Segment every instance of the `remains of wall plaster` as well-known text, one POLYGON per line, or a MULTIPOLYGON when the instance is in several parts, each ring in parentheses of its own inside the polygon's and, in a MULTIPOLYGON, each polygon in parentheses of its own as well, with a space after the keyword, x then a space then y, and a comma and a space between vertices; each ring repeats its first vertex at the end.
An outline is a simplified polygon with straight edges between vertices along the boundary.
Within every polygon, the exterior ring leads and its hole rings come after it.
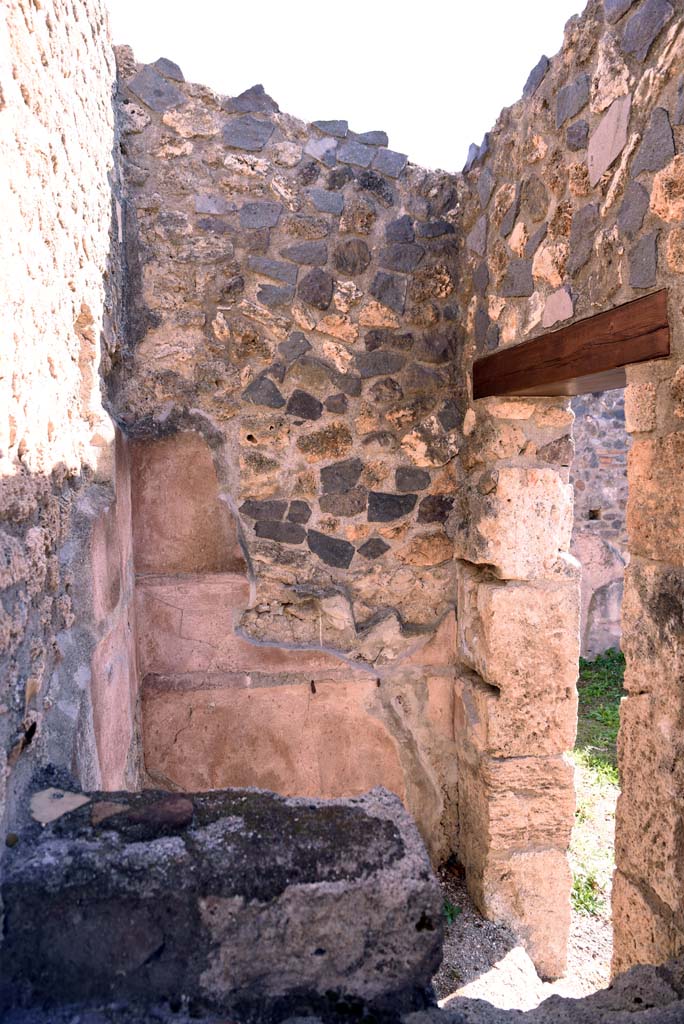
POLYGON ((113 90, 115 69, 104 8, 97 0, 30 2, 7 0, 0 13, 0 201, 3 214, 0 297, 6 334, 0 347, 0 675, 0 816, 4 811, 6 791, 10 810, 35 768, 47 760, 70 769, 84 786, 120 787, 135 781, 134 737, 136 714, 135 658, 129 606, 132 582, 125 454, 115 461, 113 428, 101 404, 98 366, 105 347, 116 343, 118 290, 122 287, 110 241, 115 191, 113 90), (114 461, 121 470, 115 503, 114 461))
MULTIPOLYGON (((591 315, 660 287, 668 287, 674 354, 665 361, 628 368, 627 428, 636 435, 629 458, 629 563, 625 586, 624 641, 628 667, 619 752, 622 784, 617 823, 617 870, 614 887, 615 969, 643 960, 662 960, 684 947, 680 838, 682 829, 680 649, 682 633, 681 544, 682 417, 680 388, 684 189, 684 27, 681 9, 665 0, 591 0, 583 16, 567 23, 563 51, 550 62, 544 57, 531 73, 521 101, 502 114, 494 130, 471 152, 466 170, 463 209, 467 259, 459 294, 471 353, 483 353, 591 315)), ((569 877, 563 855, 572 820, 572 779, 562 757, 570 745, 574 707, 573 669, 578 655, 578 567, 566 553, 570 542, 568 470, 572 460, 571 411, 562 400, 490 399, 475 403, 464 417, 471 431, 461 464, 463 478, 450 527, 462 560, 461 577, 477 595, 459 610, 460 649, 477 673, 463 691, 463 715, 480 783, 460 789, 461 821, 490 812, 490 833, 480 845, 464 848, 471 879, 480 878, 483 905, 528 931, 537 965, 555 974, 564 965, 564 931, 568 916, 569 877), (512 844, 493 814, 495 788, 486 768, 505 765, 491 735, 506 687, 518 687, 521 676, 515 644, 518 628, 505 614, 482 616, 492 585, 507 593, 527 587, 522 614, 532 615, 528 641, 539 646, 542 667, 553 651, 569 682, 564 717, 555 692, 544 688, 538 668, 515 710, 522 723, 548 720, 543 753, 521 730, 519 770, 530 779, 525 791, 531 807, 539 806, 548 792, 559 817, 555 830, 531 820, 522 844, 512 844), (503 635, 490 662, 477 656, 488 624, 503 635), (550 586, 567 606, 561 621, 546 612, 550 586), (533 905, 541 878, 548 895, 542 908, 533 905), (487 886, 504 874, 508 883, 491 896, 487 886)))
POLYGON ((574 487, 574 520, 571 551, 581 564, 581 655, 590 659, 611 648, 620 648, 623 583, 627 552, 626 516, 628 435, 625 430, 624 393, 620 390, 576 397, 571 403, 575 418, 573 428, 574 454, 570 479, 574 487))
POLYGON ((135 785, 136 722, 143 713, 147 777, 172 788, 256 784, 301 794, 338 795, 385 783, 413 810, 435 858, 457 848, 479 906, 517 929, 544 975, 563 971, 569 914, 567 848, 573 810, 572 774, 564 756, 574 740, 579 639, 579 568, 571 556, 571 410, 563 400, 493 399, 467 405, 467 370, 471 356, 597 312, 660 286, 669 287, 674 356, 629 370, 626 425, 636 436, 630 456, 629 563, 625 602, 627 689, 620 743, 623 792, 618 810, 615 967, 677 953, 684 944, 681 872, 681 727, 682 545, 678 538, 682 471, 681 288, 684 200, 682 17, 667 0, 594 0, 567 28, 563 52, 533 69, 522 99, 471 154, 464 178, 419 170, 388 148, 382 132, 353 135, 344 121, 303 124, 284 114, 258 86, 233 100, 188 83, 170 60, 143 67, 121 51, 120 109, 127 202, 112 204, 111 56, 99 6, 82 2, 79 30, 55 0, 39 10, 16 1, 3 10, 0 45, 15 56, 15 73, 2 79, 3 158, 10 169, 4 244, 20 273, 5 297, 14 327, 3 450, 3 672, 8 681, 2 721, 16 788, 44 757, 73 769, 85 785, 135 785), (122 431, 115 450, 99 397, 96 364, 101 354, 110 407, 122 431), (124 274, 116 264, 119 238, 124 242, 124 274))
POLYGON ((259 784, 287 794, 352 795, 380 783, 400 794, 415 815, 435 858, 452 851, 456 810, 453 716, 455 574, 452 545, 443 527, 454 501, 454 458, 462 436, 463 382, 455 373, 458 309, 453 303, 457 246, 455 178, 421 170, 388 148, 384 132, 351 133, 345 121, 304 124, 284 114, 259 86, 232 100, 185 81, 178 67, 165 60, 143 68, 122 49, 120 111, 124 139, 130 338, 109 378, 112 407, 132 443, 134 532, 146 771, 156 782, 183 788, 259 784))

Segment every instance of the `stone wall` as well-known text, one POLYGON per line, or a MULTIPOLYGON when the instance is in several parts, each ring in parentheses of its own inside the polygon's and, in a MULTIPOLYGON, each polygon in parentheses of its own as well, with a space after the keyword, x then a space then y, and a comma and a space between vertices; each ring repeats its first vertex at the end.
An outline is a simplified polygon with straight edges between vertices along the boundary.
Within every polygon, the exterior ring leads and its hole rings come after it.
POLYGON ((134 535, 146 772, 158 783, 185 788, 258 784, 289 795, 353 795, 381 782, 399 794, 416 816, 434 857, 452 850, 456 810, 453 714, 455 573, 452 548, 443 526, 453 504, 455 455, 460 445, 465 383, 456 372, 457 308, 453 302, 457 246, 455 178, 412 167, 379 130, 356 134, 342 121, 303 123, 283 113, 259 85, 232 99, 185 81, 178 67, 165 59, 143 68, 122 48, 120 104, 127 194, 128 344, 108 376, 111 407, 131 442, 134 535))
MULTIPOLYGON (((583 16, 568 22, 562 52, 550 62, 544 57, 530 75, 522 100, 502 114, 495 128, 470 154, 465 176, 462 219, 466 242, 458 299, 464 312, 469 353, 484 353, 633 299, 656 287, 668 287, 673 353, 668 360, 628 368, 627 427, 634 436, 629 465, 628 550, 624 624, 628 696, 623 704, 620 749, 622 792, 618 810, 614 899, 616 969, 639 960, 663 960, 684 945, 679 839, 682 825, 680 653, 682 630, 680 527, 682 306, 682 228, 684 180, 683 23, 681 8, 664 0, 591 0, 583 16)), ((547 925, 557 937, 567 921, 569 878, 562 854, 572 822, 572 775, 561 754, 571 745, 574 726, 574 669, 578 652, 578 567, 568 555, 572 413, 562 400, 481 400, 465 413, 480 455, 470 465, 462 460, 464 507, 452 520, 463 585, 476 592, 466 607, 459 605, 459 635, 477 674, 464 690, 464 713, 480 782, 460 793, 462 818, 488 806, 491 824, 488 841, 467 852, 471 877, 480 877, 484 904, 533 930, 533 943, 545 934, 533 902, 542 886, 547 890, 547 925), (494 813, 497 794, 493 770, 525 773, 531 808, 548 799, 559 815, 555 829, 530 815, 520 843, 512 843, 494 813), (528 640, 540 650, 525 689, 515 641, 520 634, 511 615, 528 617, 528 640), (555 656, 558 687, 568 684, 564 701, 546 682, 549 662, 555 656), (516 747, 498 747, 496 736, 516 735, 516 747), (504 872, 511 890, 493 889, 504 872), (542 750, 534 723, 545 723, 542 750), (491 593, 500 594, 501 612, 493 609, 491 593), (549 613, 549 591, 560 611, 549 613), (507 687, 518 699, 504 702, 507 687), (525 601, 513 599, 525 587, 525 601)), ((552 970, 563 965, 563 940, 557 939, 552 970)))
POLYGON ((96 0, 8 1, 0 13, 0 203, 3 213, 0 288, 4 332, 0 353, 0 706, 0 817, 7 806, 10 817, 30 776, 45 760, 66 767, 85 785, 125 786, 134 780, 135 673, 126 604, 130 591, 130 559, 117 540, 128 535, 124 487, 114 503, 114 430, 101 402, 98 366, 108 344, 116 344, 118 293, 122 285, 109 239, 113 215, 116 242, 113 88, 115 69, 103 5, 96 0))
POLYGON ((581 655, 590 659, 611 648, 620 648, 623 582, 627 551, 626 516, 627 490, 627 458, 631 441, 625 429, 624 393, 620 390, 576 397, 571 403, 574 414, 573 437, 575 449, 571 471, 571 481, 574 487, 574 519, 571 551, 582 566, 581 589, 581 655))
POLYGON ((119 54, 118 141, 111 105, 114 68, 101 9, 96 3, 28 5, 17 1, 3 8, 0 117, 4 196, 3 298, 12 337, 4 349, 2 450, 2 745, 10 767, 10 811, 31 774, 46 760, 70 770, 85 787, 130 788, 151 782, 171 789, 258 785, 292 795, 349 796, 384 783, 414 812, 435 860, 457 851, 480 908, 515 927, 544 976, 565 968, 570 882, 566 852, 573 815, 572 770, 563 755, 574 743, 581 573, 572 555, 572 410, 561 399, 468 399, 471 358, 667 286, 673 339, 671 359, 629 368, 625 419, 632 434, 624 643, 628 663, 620 745, 622 784, 617 833, 615 966, 665 958, 684 947, 680 840, 684 818, 681 746, 682 548, 682 302, 684 183, 683 15, 669 0, 591 0, 583 17, 569 22, 562 53, 534 68, 522 98, 472 152, 463 177, 423 171, 389 148, 383 132, 353 133, 344 121, 304 124, 282 113, 259 86, 231 99, 190 83, 168 59, 141 67, 125 47, 119 54))

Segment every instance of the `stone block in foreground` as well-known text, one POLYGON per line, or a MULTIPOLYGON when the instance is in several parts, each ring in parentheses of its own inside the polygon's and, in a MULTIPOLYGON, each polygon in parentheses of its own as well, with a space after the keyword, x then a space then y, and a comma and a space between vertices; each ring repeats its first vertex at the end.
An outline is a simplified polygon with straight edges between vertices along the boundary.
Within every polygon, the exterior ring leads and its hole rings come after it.
POLYGON ((229 1013, 239 1020, 277 1021, 302 1011, 330 1014, 362 1004, 392 1015, 431 1004, 431 979, 441 959, 441 897, 417 829, 397 798, 379 788, 359 798, 329 802, 286 798, 254 789, 182 795, 155 791, 84 794, 82 803, 49 822, 50 816, 79 801, 76 796, 52 789, 33 796, 32 819, 6 854, 1 893, 4 906, 4 940, 0 950, 0 1014, 11 1007, 98 1003, 108 1000, 139 1005, 180 1002, 229 1013))

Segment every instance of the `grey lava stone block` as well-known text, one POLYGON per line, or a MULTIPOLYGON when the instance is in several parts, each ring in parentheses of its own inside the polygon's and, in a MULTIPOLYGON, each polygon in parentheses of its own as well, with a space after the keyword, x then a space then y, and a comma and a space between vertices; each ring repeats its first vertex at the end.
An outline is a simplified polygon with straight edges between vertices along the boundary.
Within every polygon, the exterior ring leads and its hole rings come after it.
MULTIPOLYGON (((345 1001, 399 1014, 431 1005, 431 979, 440 961, 442 930, 441 896, 416 826, 396 797, 379 788, 359 798, 340 800, 287 799, 253 788, 186 795, 155 791, 87 794, 85 802, 44 826, 31 820, 20 833, 19 842, 6 853, 1 893, 4 911, 4 939, 0 952, 0 1017, 5 1020, 13 1006, 47 1008, 71 1003, 96 1005, 107 1000, 144 1007, 176 1000, 202 1009, 221 1010, 230 1020, 276 1022, 296 1014, 302 1007, 327 1019, 345 1001)), ((71 797, 49 789, 43 799, 65 808, 71 797)))

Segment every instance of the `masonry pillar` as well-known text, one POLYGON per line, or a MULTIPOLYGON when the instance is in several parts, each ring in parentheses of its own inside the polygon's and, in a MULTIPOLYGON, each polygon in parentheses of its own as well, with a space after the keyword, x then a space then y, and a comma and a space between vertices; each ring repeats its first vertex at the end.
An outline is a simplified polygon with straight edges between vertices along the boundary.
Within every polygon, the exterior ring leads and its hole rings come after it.
POLYGON ((459 657, 470 672, 459 683, 456 732, 461 738, 459 798, 460 816, 460 854, 466 868, 469 890, 485 915, 508 923, 524 941, 542 977, 555 977, 565 972, 570 914, 570 873, 566 856, 574 814, 573 772, 563 753, 573 747, 576 725, 576 682, 579 648, 579 566, 568 553, 572 519, 572 490, 566 479, 571 447, 567 436, 573 413, 556 400, 480 401, 469 414, 471 434, 460 455, 464 477, 450 525, 459 559, 459 657))

